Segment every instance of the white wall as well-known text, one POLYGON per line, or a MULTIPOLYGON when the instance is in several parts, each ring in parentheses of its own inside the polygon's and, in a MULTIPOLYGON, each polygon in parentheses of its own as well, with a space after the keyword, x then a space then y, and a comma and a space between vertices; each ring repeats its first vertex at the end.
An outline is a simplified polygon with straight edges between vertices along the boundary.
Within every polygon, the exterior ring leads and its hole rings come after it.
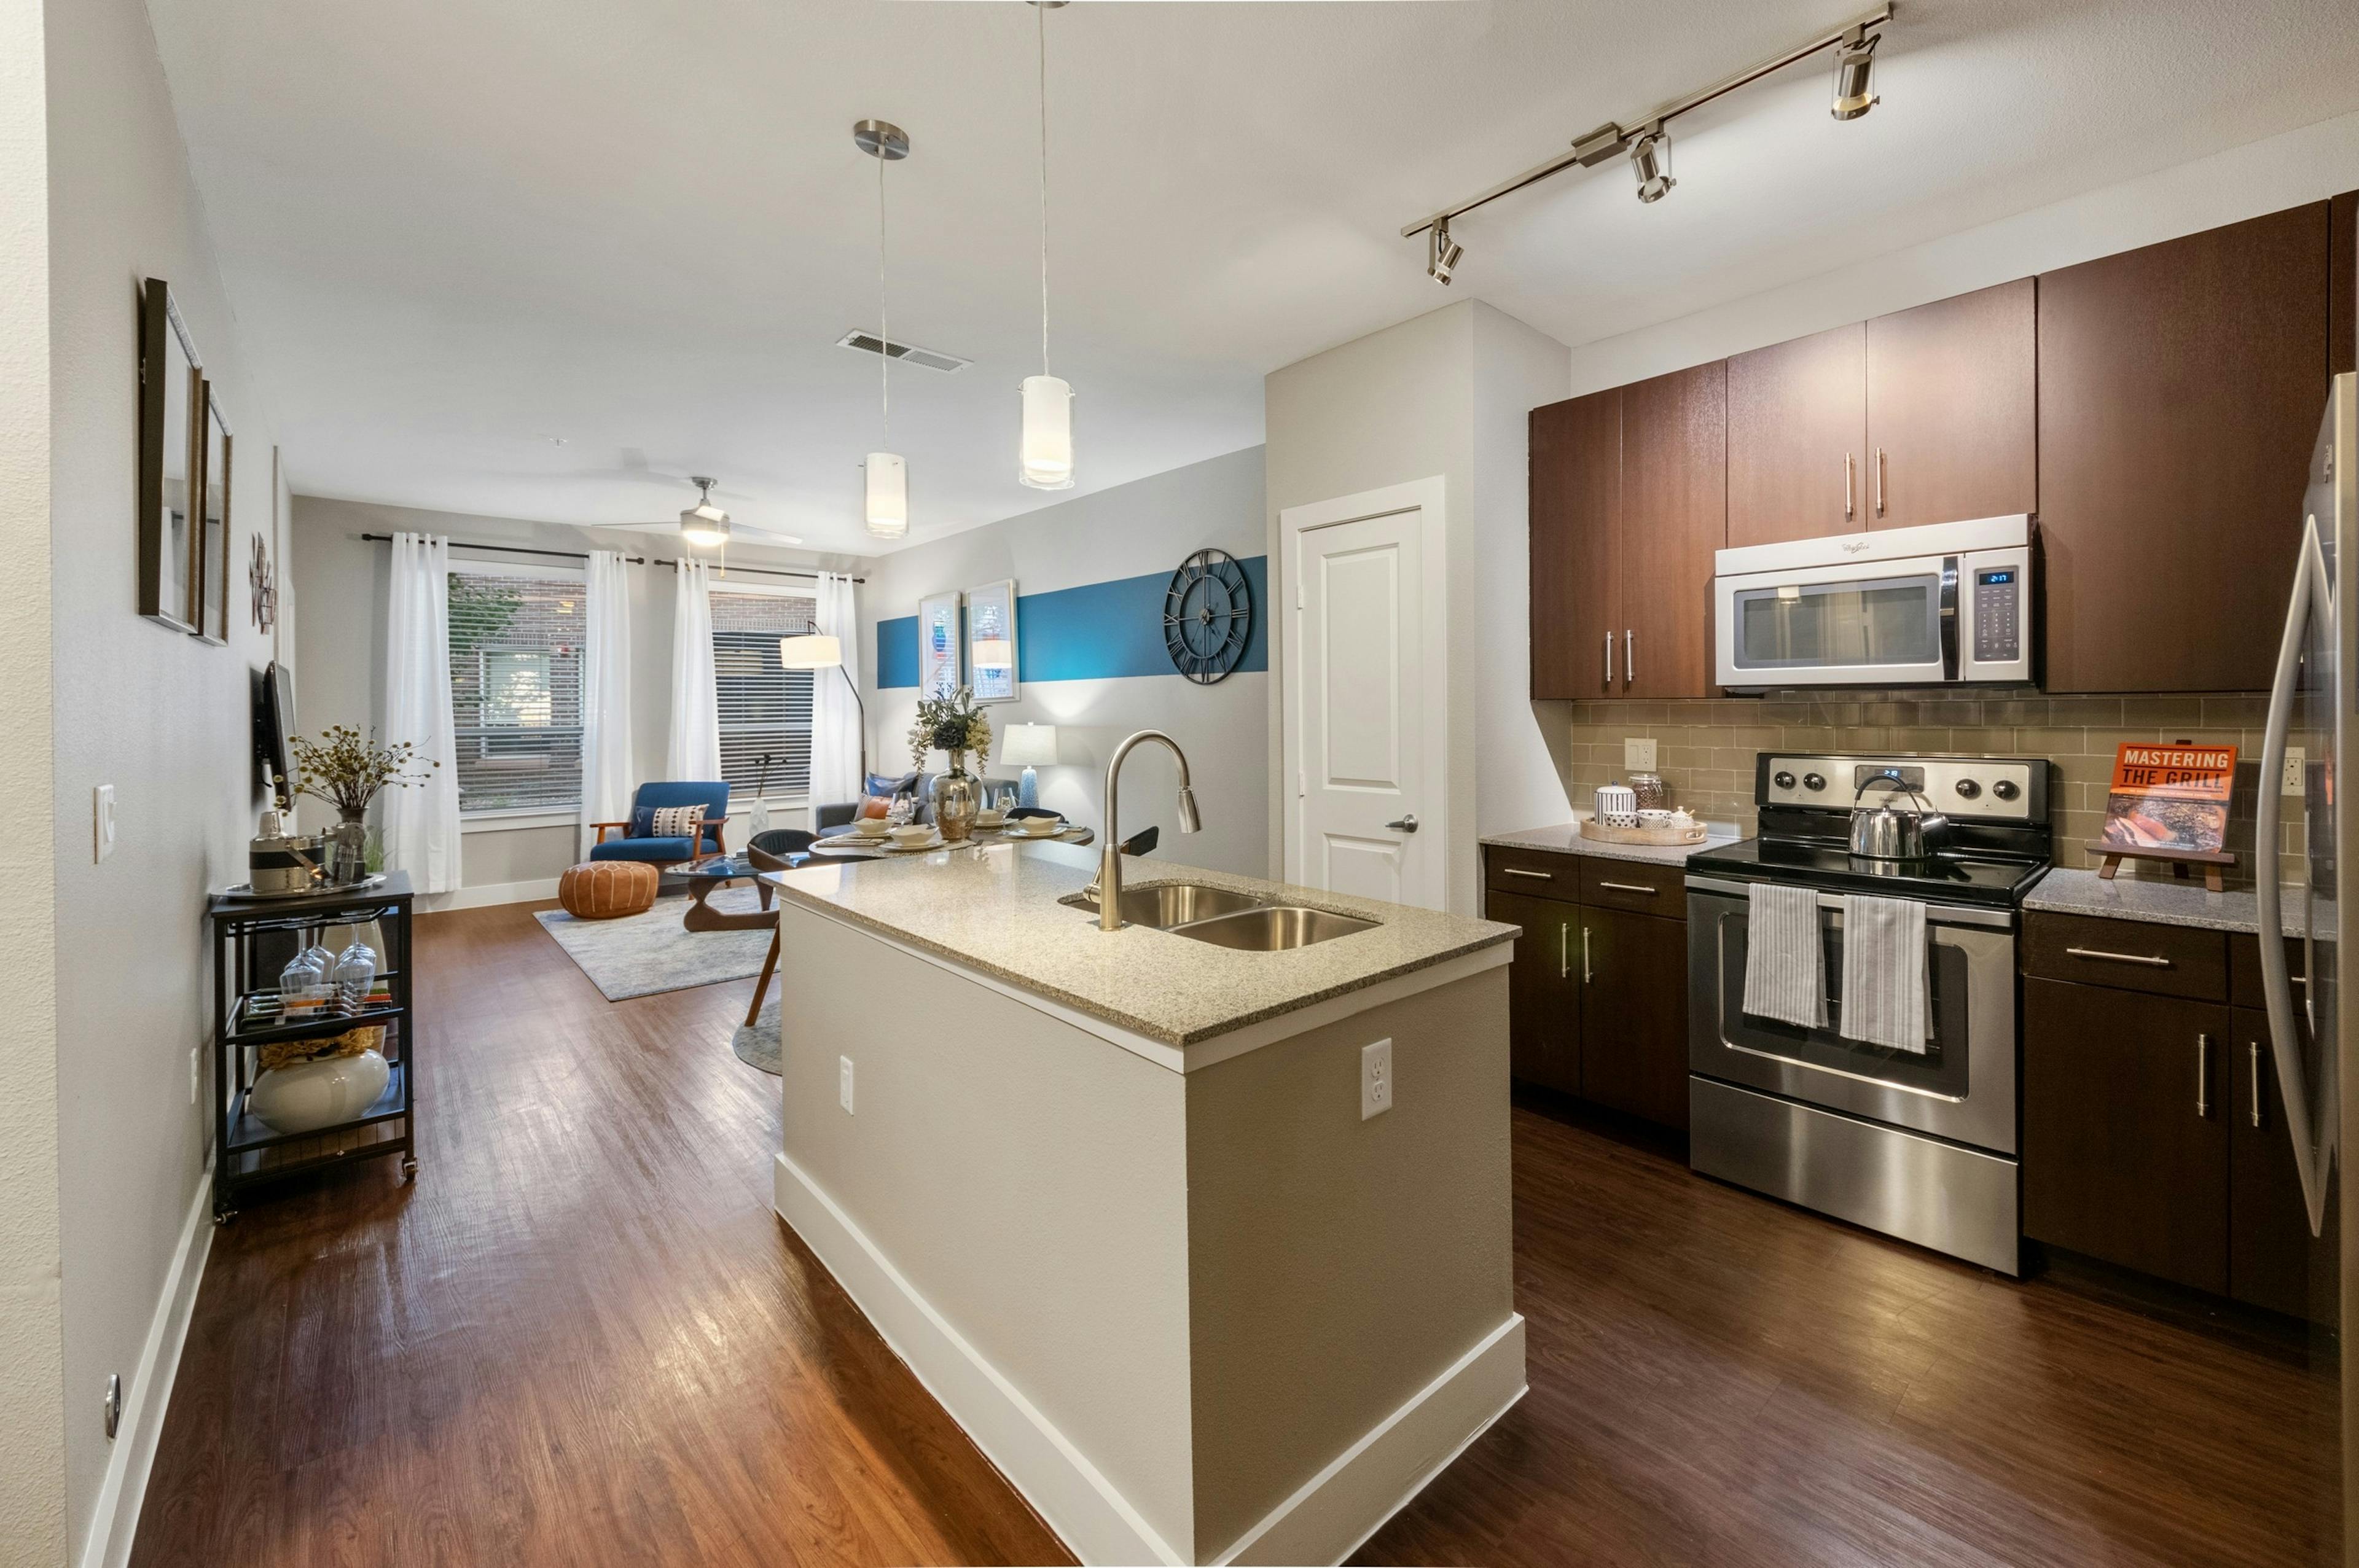
MULTIPOLYGON (((1256 447, 1068 501, 881 558, 861 597, 863 674, 867 688, 871 766, 879 773, 906 772, 916 688, 876 689, 875 622, 915 614, 921 596, 1015 578, 1020 596, 1174 570, 1195 550, 1211 546, 1242 558, 1262 554, 1263 453, 1256 447)), ((1173 806, 1177 773, 1161 747, 1135 751, 1125 767, 1123 834, 1127 837, 1152 823, 1163 827, 1158 858, 1257 876, 1268 871, 1266 816, 1271 753, 1264 730, 1269 677, 1242 670, 1208 687, 1170 674, 1098 680, 1026 681, 1016 702, 988 707, 997 736, 1013 721, 1058 725, 1060 765, 1039 771, 1042 803, 1085 825, 1100 828, 1103 768, 1114 746, 1132 730, 1156 727, 1172 735, 1188 755, 1204 830, 1190 838, 1178 836, 1173 806)), ((986 776, 1010 779, 1017 772, 993 764, 986 776)))
MULTIPOLYGON (((538 546, 560 552, 613 547, 632 555, 676 557, 678 541, 668 536, 429 511, 299 495, 293 500, 292 571, 307 610, 298 639, 298 730, 305 734, 339 721, 367 729, 384 722, 383 667, 390 546, 364 541, 361 534, 421 531, 494 545, 538 546)), ((663 777, 669 720, 669 670, 675 582, 672 570, 649 565, 631 568, 633 775, 640 780, 663 777)), ((582 858, 576 827, 546 822, 568 812, 525 818, 471 820, 462 837, 462 885, 478 896, 552 896, 543 885, 582 858)), ((864 574, 871 563, 856 558, 740 546, 729 557, 743 567, 818 568, 864 574)), ((452 557, 578 569, 579 562, 468 551, 454 545, 452 557)), ((746 586, 798 586, 749 573, 738 580, 746 586)), ((323 821, 325 807, 306 800, 306 823, 323 821)), ((774 826, 801 826, 800 813, 778 812, 774 826)))
POLYGON ((1570 382, 1558 396, 1584 394, 1990 286, 2312 201, 2359 187, 2359 115, 2351 114, 1908 248, 1866 258, 1847 266, 1647 328, 1577 346, 1571 351, 1570 382))
POLYGON ((51 772, 51 620, 44 586, 52 572, 49 186, 42 0, 0 0, 0 579, 20 588, 0 622, 0 799, 7 800, 12 828, 0 840, 0 1556, 27 1563, 63 1562, 71 1537, 66 1504, 60 1216, 51 772))
MULTIPOLYGON (((141 0, 76 0, 49 5, 46 46, 49 174, 53 626, 55 960, 60 977, 56 1037, 64 1369, 65 1518, 76 1543, 90 1530, 112 1452, 99 1416, 106 1376, 120 1373, 136 1410, 146 1396, 137 1373, 188 1217, 201 1196, 212 1132, 190 1088, 190 1053, 210 1046, 210 963, 201 911, 208 892, 242 879, 256 806, 249 735, 251 673, 271 656, 270 637, 252 628, 244 594, 232 594, 229 646, 211 646, 135 615, 138 285, 147 276, 168 279, 234 431, 233 557, 243 564, 254 533, 273 530, 273 423, 243 360, 141 0), (99 784, 115 786, 120 827, 112 859, 93 864, 89 801, 99 784)), ((11 722, 11 751, 27 739, 11 722)))
MULTIPOLYGON (((1266 379, 1266 520, 1274 600, 1288 603, 1278 519, 1284 509, 1439 475, 1446 492, 1450 678, 1448 907, 1470 914, 1477 907, 1477 833, 1565 819, 1563 791, 1528 700, 1527 555, 1525 518, 1527 414, 1531 406, 1563 395, 1564 346, 1479 301, 1462 300, 1274 372, 1266 379)), ((1283 617, 1273 622, 1273 695, 1266 722, 1272 756, 1281 755, 1279 697, 1286 657, 1283 617)), ((1269 826, 1273 858, 1283 858, 1285 800, 1273 798, 1269 826)))

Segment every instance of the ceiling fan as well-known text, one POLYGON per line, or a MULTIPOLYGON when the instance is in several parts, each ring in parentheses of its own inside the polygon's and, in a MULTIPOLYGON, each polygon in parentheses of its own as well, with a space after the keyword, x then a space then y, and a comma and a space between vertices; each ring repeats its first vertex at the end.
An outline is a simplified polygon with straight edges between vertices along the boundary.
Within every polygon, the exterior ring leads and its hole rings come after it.
POLYGON ((680 512, 676 522, 634 522, 592 524, 588 526, 625 528, 640 531, 677 532, 690 547, 719 550, 734 539, 766 545, 797 546, 804 542, 799 536, 734 524, 729 513, 713 502, 711 493, 717 481, 708 476, 690 476, 690 481, 700 487, 699 502, 680 512))

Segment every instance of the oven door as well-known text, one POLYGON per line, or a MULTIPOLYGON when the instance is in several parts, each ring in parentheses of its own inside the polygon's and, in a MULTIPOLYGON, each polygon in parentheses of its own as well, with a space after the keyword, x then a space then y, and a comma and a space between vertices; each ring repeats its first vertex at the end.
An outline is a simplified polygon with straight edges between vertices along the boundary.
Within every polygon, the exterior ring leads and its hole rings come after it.
POLYGON ((1939 684, 1960 678, 1958 631, 1959 557, 1948 556, 1810 566, 1714 579, 1717 681, 1722 687, 1752 689, 1816 685, 1885 686, 1939 684))
POLYGON ((1933 1026, 1929 1048, 1920 1054, 1844 1039, 1839 1035, 1843 961, 1843 899, 1821 894, 1820 916, 1830 1028, 1814 1031, 1743 1013, 1749 908, 1745 883, 1694 877, 1690 881, 1690 1067, 1694 1073, 2006 1154, 2017 1151, 2015 916, 2007 911, 1933 904, 1928 907, 1929 975, 1933 1026))

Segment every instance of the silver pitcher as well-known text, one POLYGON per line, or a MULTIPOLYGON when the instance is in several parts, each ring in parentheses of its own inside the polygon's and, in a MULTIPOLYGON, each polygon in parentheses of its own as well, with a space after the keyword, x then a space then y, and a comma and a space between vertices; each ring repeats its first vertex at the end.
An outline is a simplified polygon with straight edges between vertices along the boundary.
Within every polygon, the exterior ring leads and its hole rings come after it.
POLYGON ((1947 836, 1950 825, 1946 816, 1933 811, 1923 795, 1892 773, 1874 773, 1860 782, 1849 820, 1850 852, 1854 856, 1886 860, 1921 860, 1947 836), (1860 803, 1868 787, 1882 785, 1888 793, 1878 806, 1870 809, 1860 803), (1916 803, 1917 810, 1895 809, 1891 793, 1906 794, 1916 803))
POLYGON ((277 811, 265 811, 260 832, 249 844, 249 885, 255 893, 292 894, 309 891, 318 883, 323 873, 319 862, 321 846, 317 836, 288 835, 281 832, 281 818, 277 811))

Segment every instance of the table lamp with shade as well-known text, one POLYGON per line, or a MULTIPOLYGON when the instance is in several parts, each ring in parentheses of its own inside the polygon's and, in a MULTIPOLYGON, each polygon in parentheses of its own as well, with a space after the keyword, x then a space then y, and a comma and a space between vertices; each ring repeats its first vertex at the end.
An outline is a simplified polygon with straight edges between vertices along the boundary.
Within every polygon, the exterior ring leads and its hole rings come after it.
POLYGON ((1037 723, 1013 723, 1006 727, 999 760, 1004 766, 1023 765, 1017 794, 1019 806, 1035 807, 1038 806, 1036 766, 1057 764, 1057 729, 1055 725, 1037 723))
POLYGON ((843 664, 840 639, 832 635, 810 633, 783 638, 779 644, 780 663, 785 669, 817 671, 830 667, 837 668, 843 677, 859 710, 861 737, 859 793, 867 791, 869 775, 864 701, 843 664))

